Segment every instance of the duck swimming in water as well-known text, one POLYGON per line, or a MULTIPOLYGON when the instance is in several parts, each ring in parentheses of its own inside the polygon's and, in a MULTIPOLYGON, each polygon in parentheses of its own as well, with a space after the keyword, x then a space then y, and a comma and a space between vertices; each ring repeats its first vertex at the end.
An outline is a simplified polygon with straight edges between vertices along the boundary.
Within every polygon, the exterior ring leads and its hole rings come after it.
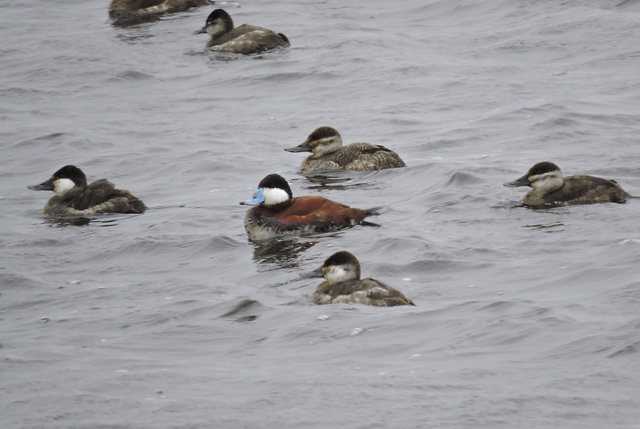
POLYGON ((225 11, 221 9, 216 9, 208 16, 205 26, 197 33, 207 33, 211 37, 206 46, 209 50, 221 52, 248 54, 258 53, 280 47, 289 47, 290 43, 287 37, 283 34, 264 28, 246 24, 240 26, 235 28, 232 20, 229 14, 225 11))
POLYGON ((105 179, 98 180, 88 185, 85 174, 77 166, 68 165, 55 172, 51 178, 40 184, 27 187, 32 190, 50 190, 58 194, 50 199, 44 209, 44 215, 61 216, 68 216, 87 215, 103 213, 143 213, 146 209, 145 204, 126 190, 115 189, 113 184, 105 179))
POLYGON ((536 208, 546 208, 579 204, 588 204, 606 202, 624 203, 631 196, 621 188, 616 181, 585 175, 579 175, 563 177, 561 171, 558 166, 551 162, 545 161, 536 164, 523 176, 515 181, 503 184, 508 187, 527 186, 534 188, 523 197, 523 203, 528 206, 536 208))
POLYGON ((305 196, 293 198, 292 192, 286 180, 278 174, 270 174, 261 181, 252 199, 241 202, 240 204, 255 206, 248 210, 244 222, 246 231, 250 239, 254 241, 261 241, 284 235, 302 235, 333 231, 362 223, 366 216, 378 215, 378 209, 363 210, 346 206, 321 197, 313 196, 305 196))
POLYGON ((215 2, 208 0, 113 0, 110 5, 109 11, 109 15, 112 20, 114 25, 121 26, 127 26, 159 19, 163 14, 175 13, 185 11, 192 7, 196 7, 208 5, 212 5, 215 2))
POLYGON ((323 126, 313 131, 304 142, 297 146, 284 149, 289 152, 313 152, 301 165, 301 171, 332 170, 349 170, 366 171, 405 167, 406 165, 396 153, 382 146, 365 143, 354 143, 344 146, 340 134, 334 128, 323 126))
POLYGON ((326 281, 319 285, 314 294, 314 300, 316 304, 354 303, 381 306, 415 305, 413 301, 405 296, 402 292, 377 280, 370 278, 360 279, 360 263, 354 255, 346 251, 340 251, 329 257, 320 268, 303 276, 307 277, 324 277, 326 281))

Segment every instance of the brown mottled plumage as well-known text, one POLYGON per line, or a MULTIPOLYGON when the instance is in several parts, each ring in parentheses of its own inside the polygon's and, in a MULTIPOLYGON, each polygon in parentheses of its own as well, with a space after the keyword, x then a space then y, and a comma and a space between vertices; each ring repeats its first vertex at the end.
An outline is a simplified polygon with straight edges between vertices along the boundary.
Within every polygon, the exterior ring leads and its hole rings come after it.
POLYGON ((165 14, 185 11, 192 7, 204 6, 213 4, 213 2, 208 0, 113 0, 110 5, 109 11, 109 15, 112 20, 114 25, 121 26, 126 26, 156 20, 165 14))
POLYGON ((360 263, 354 255, 345 251, 340 251, 329 257, 320 268, 306 275, 306 277, 323 277, 327 280, 319 285, 314 294, 315 304, 356 303, 377 306, 415 305, 413 301, 396 289, 380 281, 370 278, 360 279, 360 263))
POLYGON ((146 209, 145 204, 126 190, 115 189, 114 185, 105 179, 98 180, 87 185, 86 175, 80 169, 72 165, 67 165, 59 170, 48 180, 38 185, 27 187, 32 190, 52 190, 58 194, 50 199, 44 209, 44 215, 61 216, 87 215, 103 213, 143 213, 146 209))
POLYGON ((510 187, 523 186, 529 186, 534 188, 523 197, 523 204, 536 208, 548 208, 568 205, 587 204, 606 202, 624 203, 631 196, 621 188, 617 181, 586 175, 579 175, 563 177, 560 169, 554 163, 546 161, 535 164, 525 175, 515 181, 503 184, 510 187))
POLYGON ((209 50, 223 52, 246 54, 258 53, 280 47, 286 47, 291 46, 288 39, 283 33, 276 33, 268 29, 251 25, 245 24, 235 28, 232 20, 229 14, 225 11, 221 9, 215 9, 208 17, 205 25, 198 33, 207 33, 211 37, 206 46, 209 50))
POLYGON ((406 166, 400 157, 393 151, 383 146, 366 143, 354 143, 344 146, 340 134, 334 128, 323 126, 313 131, 304 142, 297 146, 284 149, 289 152, 313 152, 301 165, 301 171, 332 170, 346 170, 367 171, 402 167, 406 166))

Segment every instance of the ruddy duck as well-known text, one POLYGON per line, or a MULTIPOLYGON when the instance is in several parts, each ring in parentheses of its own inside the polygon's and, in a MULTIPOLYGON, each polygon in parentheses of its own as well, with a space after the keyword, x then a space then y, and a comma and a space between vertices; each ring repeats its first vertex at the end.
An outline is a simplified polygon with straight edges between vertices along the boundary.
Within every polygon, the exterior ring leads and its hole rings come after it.
POLYGON ((124 26, 131 25, 158 19, 165 14, 185 11, 192 7, 206 6, 215 3, 209 0, 113 0, 110 5, 109 11, 109 15, 112 20, 114 25, 124 26))
POLYGON ((332 231, 362 223, 365 217, 378 214, 378 208, 364 210, 350 207, 317 196, 306 196, 293 198, 292 192, 286 180, 278 174, 270 174, 261 181, 252 199, 239 203, 246 205, 254 205, 247 213, 245 219, 245 228, 250 239, 254 241, 263 241, 277 236, 310 234, 332 231))
POLYGON ((205 26, 197 33, 207 33, 211 38, 205 46, 212 51, 248 54, 258 53, 279 47, 289 47, 290 43, 287 37, 281 33, 276 33, 268 29, 251 25, 245 24, 235 28, 232 20, 229 14, 225 11, 221 9, 216 9, 208 16, 205 26))
POLYGON ((624 203, 631 196, 620 187, 616 181, 585 175, 576 175, 563 178, 561 171, 558 166, 551 162, 546 161, 535 164, 524 176, 512 182, 503 184, 508 187, 529 186, 534 188, 524 196, 523 201, 525 205, 537 208, 555 207, 569 205, 608 202, 624 203))
POLYGON ((338 131, 330 127, 323 126, 313 131, 304 142, 297 146, 284 149, 289 152, 313 152, 301 165, 301 171, 332 170, 348 170, 367 171, 403 167, 407 166, 396 153, 382 146, 365 143, 353 143, 343 147, 342 139, 338 131))
POLYGON ((85 174, 78 168, 72 165, 68 165, 55 172, 51 178, 39 185, 27 186, 32 190, 51 190, 58 194, 50 199, 44 209, 44 214, 56 216, 88 215, 102 213, 143 213, 146 209, 145 204, 128 191, 115 189, 113 184, 105 179, 98 180, 88 185, 85 174))
POLYGON ((326 281, 319 285, 314 294, 315 304, 354 303, 381 306, 415 305, 413 301, 405 296, 402 292, 377 280, 370 278, 360 279, 360 263, 354 255, 346 251, 340 251, 329 257, 320 268, 303 276, 307 277, 324 277, 326 281))

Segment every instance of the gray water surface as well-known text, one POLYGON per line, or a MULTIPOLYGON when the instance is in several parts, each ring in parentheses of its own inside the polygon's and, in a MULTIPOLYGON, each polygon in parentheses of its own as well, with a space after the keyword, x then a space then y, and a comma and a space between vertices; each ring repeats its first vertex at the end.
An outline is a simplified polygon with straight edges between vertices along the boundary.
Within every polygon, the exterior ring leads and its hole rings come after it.
POLYGON ((487 1, 247 2, 226 6, 237 25, 247 22, 287 34, 292 48, 248 57, 205 52, 206 35, 194 35, 214 7, 201 8, 138 26, 114 29, 107 20, 108 1, 4 1, 0 18, 0 128, 2 257, 0 268, 0 412, 3 428, 589 428, 640 428, 640 202, 532 210, 516 206, 526 190, 502 187, 539 161, 555 161, 566 174, 590 174, 615 179, 632 195, 640 195, 640 3, 636 1, 487 1), (289 179, 294 195, 320 195, 358 208, 384 207, 375 224, 329 234, 257 244, 248 241, 243 227, 244 205, 261 179, 274 171, 289 179), (153 209, 142 215, 113 215, 89 218, 83 225, 41 215, 50 193, 27 190, 71 162, 82 168, 91 181, 105 177, 154 206, 184 204, 184 208, 153 209), (405 169, 306 177, 297 172, 304 155, 284 152, 322 124, 339 129, 345 142, 366 141, 395 149, 410 167, 405 169), (315 306, 311 297, 319 279, 300 279, 337 250, 349 250, 361 260, 363 273, 400 289, 418 305, 411 308, 376 308, 357 305, 315 306))

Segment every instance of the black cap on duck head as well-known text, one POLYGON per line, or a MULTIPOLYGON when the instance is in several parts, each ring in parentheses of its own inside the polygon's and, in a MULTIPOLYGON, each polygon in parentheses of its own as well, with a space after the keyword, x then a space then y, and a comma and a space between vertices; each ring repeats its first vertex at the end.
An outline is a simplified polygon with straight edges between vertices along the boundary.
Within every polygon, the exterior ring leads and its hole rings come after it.
POLYGON ((543 174, 560 170, 558 166, 554 163, 547 161, 539 162, 529 169, 527 176, 534 176, 543 174))
POLYGON ((62 179, 69 179, 78 187, 87 187, 87 181, 86 176, 81 169, 73 165, 66 165, 54 173, 51 178, 41 184, 28 186, 29 189, 34 190, 55 190, 55 181, 62 179))
POLYGON ((218 19, 221 19, 227 21, 227 20, 232 22, 232 20, 230 16, 225 10, 221 9, 217 9, 212 12, 211 12, 207 18, 206 23, 208 24, 218 19))
POLYGON ((355 267, 356 269, 357 278, 360 278, 360 265, 358 259, 351 253, 347 251, 340 251, 327 258, 324 263, 322 267, 351 265, 355 267))
POLYGON ((555 164, 548 161, 543 161, 545 162, 540 162, 531 167, 527 173, 523 176, 515 181, 509 182, 504 184, 504 186, 510 187, 527 186, 531 186, 531 182, 530 178, 552 172, 560 172, 559 167, 555 164))
MULTIPOLYGON (((326 274, 332 272, 331 267, 349 267, 346 269, 351 269, 347 275, 348 279, 360 279, 361 271, 360 265, 358 260, 352 253, 345 251, 339 251, 326 259, 321 267, 309 272, 301 274, 301 278, 319 278, 324 277, 329 281, 335 281, 336 279, 330 274, 328 279, 326 274)), ((342 277, 346 274, 341 273, 338 277, 342 277)))
POLYGON ((58 179, 64 178, 71 179, 78 186, 87 186, 87 181, 86 176, 81 169, 73 165, 66 165, 54 173, 53 178, 58 179))
POLYGON ((281 189, 285 191, 289 196, 289 198, 293 198, 292 192, 287 181, 281 176, 277 174, 270 174, 261 180, 257 188, 264 188, 281 189))
MULTIPOLYGON (((217 20, 222 20, 223 24, 222 28, 226 29, 226 31, 230 31, 233 27, 233 22, 230 16, 225 10, 221 9, 217 9, 210 13, 206 20, 205 24, 201 30, 197 30, 195 34, 207 33, 208 26, 217 20)), ((223 29, 220 33, 225 32, 223 29)))
POLYGON ((324 266, 335 265, 355 264, 359 265, 359 262, 355 256, 351 253, 347 251, 340 251, 335 253, 324 261, 324 266))
POLYGON ((322 126, 313 131, 308 137, 309 140, 313 140, 325 138, 329 137, 340 136, 339 132, 338 131, 331 127, 326 126, 322 126))
POLYGON ((316 129, 311 133, 309 135, 306 140, 297 146, 283 149, 288 152, 313 152, 318 143, 312 144, 312 142, 316 142, 320 140, 328 138, 337 137, 341 140, 341 137, 338 131, 331 127, 323 126, 316 129))

